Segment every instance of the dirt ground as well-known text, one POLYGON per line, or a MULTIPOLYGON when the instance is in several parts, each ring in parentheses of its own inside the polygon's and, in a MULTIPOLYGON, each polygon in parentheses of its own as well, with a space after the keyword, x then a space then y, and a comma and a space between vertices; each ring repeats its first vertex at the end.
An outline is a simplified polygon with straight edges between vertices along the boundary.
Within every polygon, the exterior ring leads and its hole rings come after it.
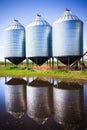
MULTIPOLYGON (((48 64, 44 64, 40 66, 36 65, 31 65, 33 66, 29 67, 37 71, 41 71, 44 72, 52 70, 56 70, 61 69, 71 71, 80 71, 84 68, 81 66, 78 67, 74 66, 69 66, 69 67, 63 64, 61 64, 57 66, 57 64, 51 65, 53 64, 49 65, 51 64, 46 65, 48 64)), ((86 67, 86 66, 85 65, 85 67, 86 67)))

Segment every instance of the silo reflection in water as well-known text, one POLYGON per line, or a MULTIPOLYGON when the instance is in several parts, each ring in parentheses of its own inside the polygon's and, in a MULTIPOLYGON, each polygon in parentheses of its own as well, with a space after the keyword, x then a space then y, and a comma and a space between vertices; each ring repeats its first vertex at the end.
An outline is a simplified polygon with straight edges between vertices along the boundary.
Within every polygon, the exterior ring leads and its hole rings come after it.
POLYGON ((12 115, 16 118, 21 118, 26 110, 26 81, 22 79, 14 78, 12 78, 12 79, 5 83, 5 99, 6 111, 12 115))
POLYGON ((57 85, 59 86, 55 85, 53 89, 53 93, 54 109, 54 118, 56 121, 58 123, 68 127, 72 127, 70 128, 71 130, 73 126, 75 129, 75 130, 77 130, 76 127, 77 129, 78 125, 82 119, 83 117, 83 111, 84 111, 83 107, 84 109, 83 105, 84 101, 83 96, 83 86, 78 84, 79 83, 69 83, 61 82, 57 85))
MULTIPOLYGON (((49 91, 53 89, 51 89, 51 84, 47 81, 43 79, 36 79, 34 80, 30 83, 28 84, 27 89, 27 112, 28 116, 32 118, 34 120, 39 124, 44 124, 45 122, 51 114, 51 109, 52 109, 50 101, 51 96, 50 94, 51 92, 49 91)), ((51 101, 52 103, 52 100, 51 101)))

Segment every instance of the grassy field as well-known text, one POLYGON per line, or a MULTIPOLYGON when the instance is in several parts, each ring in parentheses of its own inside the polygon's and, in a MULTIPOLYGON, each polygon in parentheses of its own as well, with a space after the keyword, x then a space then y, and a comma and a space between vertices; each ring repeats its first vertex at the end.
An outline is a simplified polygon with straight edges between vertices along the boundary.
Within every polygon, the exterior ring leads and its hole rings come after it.
POLYGON ((77 80, 85 82, 87 82, 87 71, 86 66, 84 70, 80 71, 73 71, 69 70, 69 71, 65 68, 67 67, 62 66, 60 69, 58 69, 54 67, 54 69, 53 69, 49 66, 46 65, 48 64, 41 65, 43 66, 38 66, 30 64, 29 63, 29 67, 30 68, 26 69, 26 65, 25 63, 21 63, 21 64, 17 66, 10 64, 12 63, 7 63, 6 67, 5 67, 3 62, 1 62, 0 65, 0 77, 6 76, 19 77, 23 77, 28 76, 26 77, 33 76, 38 76, 42 77, 40 76, 48 77, 59 78, 64 79, 77 81, 77 80))

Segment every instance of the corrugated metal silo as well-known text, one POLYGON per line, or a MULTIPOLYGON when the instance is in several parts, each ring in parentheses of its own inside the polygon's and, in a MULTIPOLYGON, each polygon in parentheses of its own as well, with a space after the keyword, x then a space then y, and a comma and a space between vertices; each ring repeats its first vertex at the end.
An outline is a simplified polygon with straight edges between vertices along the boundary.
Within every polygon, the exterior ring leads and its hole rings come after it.
POLYGON ((5 30, 5 34, 4 32, 5 36, 4 34, 5 44, 5 58, 9 60, 13 63, 16 64, 16 65, 20 63, 24 60, 26 56, 25 47, 25 28, 17 21, 19 20, 13 19, 15 20, 11 23, 13 24, 10 24, 5 30))
POLYGON ((51 108, 52 110, 51 103, 49 103, 53 101, 52 100, 50 101, 51 97, 50 92, 51 89, 52 91, 51 86, 51 84, 47 81, 43 79, 36 79, 32 81, 32 82, 28 84, 27 89, 27 112, 28 116, 32 118, 34 120, 39 124, 44 124, 47 119, 48 119, 51 114, 51 108))
POLYGON ((42 15, 37 14, 36 18, 26 27, 26 57, 29 58, 38 65, 41 65, 52 56, 52 28, 49 24, 49 23, 44 20, 41 16, 42 15))
POLYGON ((6 111, 12 115, 16 118, 21 118, 25 112, 26 110, 26 81, 22 79, 14 78, 12 78, 12 79, 5 83, 5 101, 6 111))
POLYGON ((56 57, 57 58, 62 62, 67 65, 69 65, 73 63, 73 62, 83 55, 83 22, 68 9, 67 8, 63 15, 58 18, 58 20, 53 23, 53 57, 56 57))
POLYGON ((80 120, 81 122, 84 116, 84 98, 83 85, 81 85, 77 83, 63 82, 61 82, 59 83, 53 87, 53 95, 54 111, 54 118, 56 122, 67 127, 72 130, 73 127, 76 127, 73 129, 78 130, 75 128, 77 128, 80 122, 80 120))

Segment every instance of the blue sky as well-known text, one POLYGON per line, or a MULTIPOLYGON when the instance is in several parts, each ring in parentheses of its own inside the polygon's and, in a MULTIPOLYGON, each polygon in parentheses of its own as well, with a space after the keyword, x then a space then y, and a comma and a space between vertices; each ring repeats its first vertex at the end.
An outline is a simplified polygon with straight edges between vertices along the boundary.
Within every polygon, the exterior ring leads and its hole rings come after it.
POLYGON ((12 22, 14 18, 18 20, 22 25, 26 27, 35 17, 37 13, 41 14, 43 18, 47 21, 52 25, 55 20, 64 12, 66 8, 68 8, 83 21, 84 25, 84 50, 87 51, 87 0, 0 0, 0 60, 3 60, 4 54, 4 45, 3 30, 12 22))

